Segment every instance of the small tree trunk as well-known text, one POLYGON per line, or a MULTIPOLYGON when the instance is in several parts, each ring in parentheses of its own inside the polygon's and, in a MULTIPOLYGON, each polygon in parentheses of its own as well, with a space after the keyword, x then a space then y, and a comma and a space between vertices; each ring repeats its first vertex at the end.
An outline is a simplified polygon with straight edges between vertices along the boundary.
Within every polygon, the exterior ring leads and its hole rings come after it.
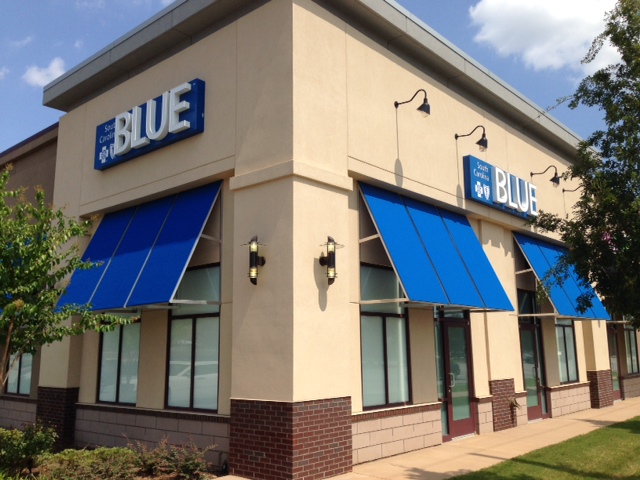
POLYGON ((11 341, 11 338, 15 323, 15 319, 12 317, 9 327, 6 339, 2 358, 2 362, 0 364, 0 390, 3 390, 6 383, 8 379, 9 365, 9 349, 11 341))

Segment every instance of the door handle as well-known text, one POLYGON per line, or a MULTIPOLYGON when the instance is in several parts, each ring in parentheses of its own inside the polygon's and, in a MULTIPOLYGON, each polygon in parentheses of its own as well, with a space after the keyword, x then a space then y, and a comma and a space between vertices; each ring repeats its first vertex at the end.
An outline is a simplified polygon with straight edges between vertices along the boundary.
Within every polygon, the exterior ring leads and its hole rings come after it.
POLYGON ((449 373, 450 377, 450 383, 449 387, 451 388, 455 387, 455 374, 451 372, 449 373))

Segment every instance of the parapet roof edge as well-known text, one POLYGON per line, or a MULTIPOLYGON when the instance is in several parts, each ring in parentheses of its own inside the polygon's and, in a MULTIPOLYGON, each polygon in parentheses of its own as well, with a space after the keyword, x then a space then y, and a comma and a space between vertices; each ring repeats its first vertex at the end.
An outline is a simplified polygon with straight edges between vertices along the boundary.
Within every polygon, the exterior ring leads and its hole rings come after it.
MULTIPOLYGON (((152 63, 160 50, 176 49, 176 44, 182 44, 186 47, 198 39, 198 34, 234 11, 241 11, 247 6, 259 6, 268 0, 177 0, 175 2, 44 87, 43 104, 63 111, 68 111, 94 96, 107 85, 115 84, 138 72, 141 64, 152 63)), ((438 64, 440 68, 446 70, 451 80, 472 87, 478 93, 488 93, 483 100, 500 110, 507 110, 527 121, 521 128, 531 130, 567 152, 574 152, 580 137, 537 105, 458 48, 393 0, 326 0, 340 10, 348 12, 364 25, 374 30, 383 28, 393 32, 389 42, 401 47, 411 44, 412 50, 417 48, 425 64, 438 64)))

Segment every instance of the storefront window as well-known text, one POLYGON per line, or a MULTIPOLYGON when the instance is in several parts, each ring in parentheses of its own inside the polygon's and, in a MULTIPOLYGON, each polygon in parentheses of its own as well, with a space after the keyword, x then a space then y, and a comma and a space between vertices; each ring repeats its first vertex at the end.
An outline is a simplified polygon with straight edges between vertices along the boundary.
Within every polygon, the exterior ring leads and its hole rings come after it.
MULTIPOLYGON (((206 410, 218 410, 219 338, 219 304, 183 304, 172 313, 170 331, 167 403, 167 407, 206 410)), ((176 297, 183 300, 194 299, 218 302, 220 297, 220 266, 212 266, 186 271, 176 297)))
POLYGON ((569 320, 556 320, 556 335, 558 347, 558 358, 561 383, 569 383, 578 381, 577 364, 574 328, 573 321, 569 320))
POLYGON ((400 404, 409 402, 409 384, 406 323, 405 318, 400 317, 363 315, 361 320, 362 336, 363 406, 369 407, 400 404))
POLYGON ((638 358, 638 353, 636 335, 636 331, 634 328, 625 326, 624 332, 625 340, 626 353, 627 369, 627 373, 630 374, 639 373, 638 358))
MULTIPOLYGON (((402 307, 397 303, 376 304, 362 305, 361 328, 363 392, 363 407, 368 408, 409 403, 410 399, 408 352, 408 337, 406 319, 400 312, 402 307)), ((388 299, 399 299, 399 287, 394 271, 390 269, 367 266, 361 266, 361 295, 363 300, 388 299)))
POLYGON ((16 354, 10 356, 10 365, 14 365, 9 371, 6 389, 6 393, 21 395, 28 395, 30 394, 33 357, 31 354, 23 354, 16 361, 16 354))
POLYGON ((101 351, 99 395, 97 400, 104 402, 135 404, 137 400, 138 372, 140 336, 140 323, 134 323, 123 326, 118 326, 114 330, 102 334, 101 351))

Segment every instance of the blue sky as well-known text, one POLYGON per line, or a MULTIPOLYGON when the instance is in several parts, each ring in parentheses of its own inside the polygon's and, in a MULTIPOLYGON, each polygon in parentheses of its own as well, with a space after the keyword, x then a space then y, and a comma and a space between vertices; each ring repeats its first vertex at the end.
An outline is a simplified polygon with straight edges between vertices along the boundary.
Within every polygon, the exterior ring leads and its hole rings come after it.
MULTIPOLYGON (((604 13, 613 7, 614 0, 396 0, 400 5, 478 62, 544 109, 554 105, 558 98, 573 93, 579 80, 592 71, 580 65, 580 59, 584 56, 593 37, 602 31, 604 13)), ((172 0, 24 0, 16 1, 0 0, 0 153, 56 122, 63 112, 42 106, 43 86, 57 76, 74 67, 170 4, 172 0)), ((552 115, 584 138, 602 125, 600 111, 574 111, 562 106, 553 110, 552 115)), ((615 53, 604 51, 599 57, 600 64, 615 60, 615 53)))

